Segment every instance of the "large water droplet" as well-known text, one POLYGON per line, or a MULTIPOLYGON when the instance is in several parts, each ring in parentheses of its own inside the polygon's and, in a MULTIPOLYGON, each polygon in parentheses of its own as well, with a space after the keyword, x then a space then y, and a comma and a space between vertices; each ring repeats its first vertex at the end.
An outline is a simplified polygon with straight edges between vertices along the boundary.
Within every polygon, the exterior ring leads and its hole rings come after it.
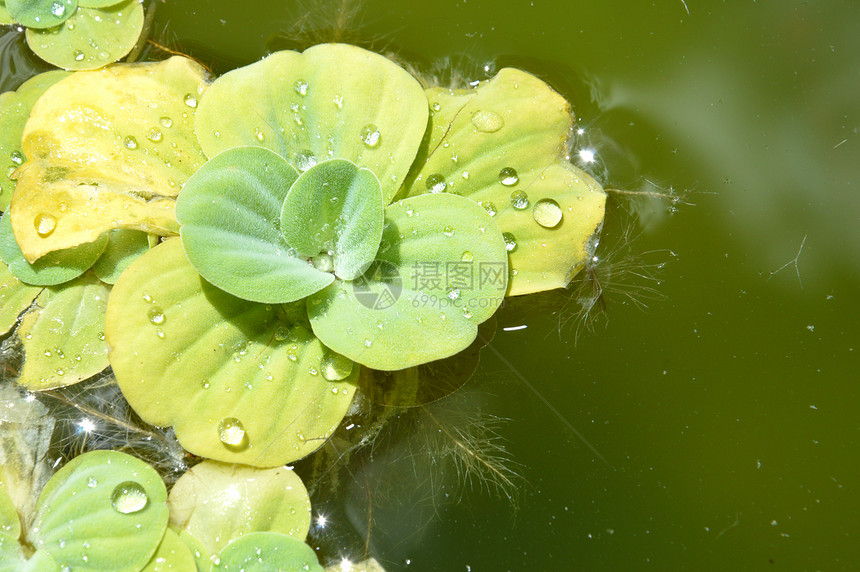
POLYGON ((111 503, 115 510, 124 514, 128 514, 138 512, 144 508, 148 502, 148 498, 143 486, 136 482, 132 481, 126 481, 116 486, 111 495, 111 503))
POLYGON ((510 200, 511 204, 515 209, 522 210, 526 209, 529 205, 529 201, 527 193, 523 191, 515 191, 511 193, 510 200))
POLYGON ((89 488, 95 488, 98 484, 97 479, 93 476, 88 477, 87 486, 89 488))
POLYGON ((13 163, 17 165, 21 165, 24 162, 25 158, 21 151, 15 150, 10 153, 10 158, 13 163))
POLYGON ((294 157, 294 166, 301 172, 306 171, 317 164, 317 158, 311 150, 303 150, 296 153, 294 157))
POLYGON ((331 352, 327 352, 323 357, 320 363, 320 369, 324 378, 330 381, 336 381, 344 379, 351 374, 354 366, 353 362, 344 356, 331 352))
POLYGON ((504 232, 503 234, 506 250, 510 252, 516 249, 517 245, 516 239, 514 235, 511 233, 504 232))
POLYGON ((446 225, 443 230, 443 234, 450 237, 454 234, 454 230, 453 226, 449 225, 446 225))
POLYGON ((240 449, 247 447, 247 436, 243 424, 237 419, 233 417, 229 417, 221 420, 218 426, 218 434, 222 443, 229 448, 240 449))
POLYGON ((161 324, 165 321, 165 317, 162 308, 154 307, 149 310, 148 314, 149 320, 153 324, 161 324))
POLYGON ((536 222, 546 228, 554 228, 561 222, 563 215, 562 210, 557 202, 552 199, 541 199, 535 203, 533 210, 533 215, 536 222))
POLYGON ((461 257, 461 261, 466 262, 470 262, 473 260, 473 256, 471 252, 469 251, 464 251, 461 257))
POLYGON ((171 128, 173 124, 173 120, 169 117, 160 117, 159 123, 165 128, 171 128))
POLYGON ((196 108, 198 103, 197 99, 194 95, 189 93, 185 95, 183 100, 185 104, 186 105, 191 108, 196 108))
POLYGON ((478 204, 481 204, 490 216, 495 216, 497 213, 497 209, 494 203, 490 201, 486 201, 478 204))
POLYGON ((134 137, 130 135, 124 139, 124 143, 125 147, 131 150, 133 150, 137 148, 138 147, 138 143, 135 137, 134 137))
POLYGON ((163 139, 163 134, 161 130, 157 128, 152 128, 147 134, 147 138, 151 141, 155 142, 159 142, 163 139))
POLYGON ((501 184, 507 186, 512 186, 516 184, 519 180, 517 171, 510 167, 506 167, 500 170, 498 178, 501 184))
POLYGON ((308 83, 303 80, 298 80, 294 87, 295 91, 300 95, 305 96, 307 93, 308 87, 308 83))
POLYGON ((85 55, 82 51, 78 50, 76 50, 73 55, 75 61, 81 61, 84 59, 85 55))
POLYGON ((448 288, 446 292, 447 297, 451 300, 455 300, 459 298, 460 294, 460 289, 456 288, 448 288))
POLYGON ((322 272, 334 272, 334 262, 332 257, 326 253, 322 253, 312 258, 312 262, 314 267, 318 270, 322 272))
POLYGON ((503 118, 495 112, 484 110, 480 110, 473 114, 471 120, 474 126, 478 131, 486 133, 492 133, 501 129, 504 124, 503 118))
POLYGON ((65 5, 61 2, 55 0, 50 6, 50 10, 51 14, 58 18, 62 17, 65 13, 66 9, 65 5))
POLYGON ((436 173, 428 176, 426 182, 426 188, 432 193, 438 193, 443 192, 447 188, 447 184, 444 178, 441 174, 436 173))
POLYGON ((368 124, 361 130, 360 137, 362 142, 368 147, 376 147, 379 143, 381 138, 381 134, 378 128, 373 124, 368 124))
POLYGON ((56 217, 50 214, 44 213, 40 213, 34 219, 34 226, 39 237, 45 238, 51 235, 55 230, 57 223, 56 217))

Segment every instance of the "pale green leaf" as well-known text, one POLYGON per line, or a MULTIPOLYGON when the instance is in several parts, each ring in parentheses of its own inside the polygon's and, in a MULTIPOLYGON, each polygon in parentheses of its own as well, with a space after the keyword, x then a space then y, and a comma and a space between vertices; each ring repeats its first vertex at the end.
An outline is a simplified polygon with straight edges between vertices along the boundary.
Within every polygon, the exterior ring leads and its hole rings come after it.
POLYGON ((218 554, 232 540, 252 532, 275 532, 288 535, 298 540, 304 540, 310 527, 311 506, 308 494, 301 480, 292 470, 283 467, 263 469, 205 460, 188 471, 176 482, 168 498, 171 524, 199 541, 210 554, 218 554))
POLYGON ((36 296, 42 291, 42 287, 25 284, 11 274, 6 264, 0 260, 0 336, 8 333, 15 324, 20 314, 31 305, 36 296))
MULTIPOLYGON (((7 211, 0 219, 0 257, 14 276, 26 284, 42 286, 62 284, 79 276, 89 269, 102 253, 107 243, 107 236, 96 237, 96 241, 70 248, 51 252, 31 263, 23 255, 13 232, 13 227, 10 217, 11 211, 7 211)), ((46 220, 43 216, 40 221, 46 220)))
POLYGON ((22 84, 17 90, 0 94, 0 170, 0 211, 5 211, 11 200, 12 193, 15 187, 13 173, 26 159, 22 149, 22 136, 24 128, 34 104, 46 89, 58 81, 68 76, 68 72, 57 70, 52 70, 35 76, 22 84))
POLYGON ((0 25, 6 25, 15 24, 15 20, 10 15, 4 1, 0 0, 0 25))
POLYGON ((242 147, 229 150, 213 158, 189 179, 177 201, 177 217, 181 225, 182 242, 190 262, 205 279, 225 291, 246 300, 269 303, 282 303, 300 300, 330 284, 334 278, 331 274, 317 270, 304 259, 297 257, 281 235, 279 224, 282 203, 298 174, 283 158, 271 151, 258 147, 242 147))
POLYGON ((604 212, 605 194, 598 182, 566 160, 567 142, 574 126, 569 103, 541 80, 520 70, 505 67, 497 76, 474 89, 460 90, 432 88, 427 93, 434 110, 430 130, 404 188, 402 197, 437 192, 460 194, 478 202, 494 215, 501 231, 507 234, 513 274, 508 295, 518 295, 566 286, 574 274, 582 268, 590 253, 591 238, 601 227, 604 212))
POLYGON ((351 403, 359 368, 351 367, 330 374, 323 345, 303 326, 287 320, 280 307, 249 302, 234 297, 204 281, 187 260, 179 240, 168 240, 137 259, 118 280, 109 299, 105 329, 111 351, 110 361, 119 384, 129 403, 145 421, 159 426, 173 425, 180 443, 192 453, 209 458, 258 466, 277 466, 303 457, 320 447, 339 424, 351 403))
POLYGON ((138 257, 149 250, 149 234, 140 231, 121 229, 115 229, 109 232, 107 245, 103 253, 93 265, 93 271, 99 279, 108 284, 113 284, 127 267, 138 257))
POLYGON ((305 257, 330 257, 335 275, 342 279, 351 280, 363 273, 373 260, 381 241, 383 221, 383 202, 378 179, 370 170, 359 167, 347 160, 335 159, 318 164, 302 174, 290 189, 280 213, 281 231, 287 243, 305 257))
POLYGON ((273 570, 294 571, 324 572, 313 549, 302 541, 285 535, 272 532, 256 532, 241 537, 231 542, 221 553, 217 564, 212 567, 213 572, 268 572, 273 570))
POLYGON ((113 572, 138 571, 145 565, 156 550, 167 526, 168 516, 165 487, 159 475, 147 464, 126 454, 114 451, 92 451, 78 456, 60 469, 46 485, 39 500, 37 516, 26 538, 37 550, 43 550, 52 556, 61 567, 66 566, 76 570, 109 570, 113 572))
POLYGON ((13 223, 17 239, 27 259, 32 261, 49 252, 93 241, 105 231, 115 228, 135 229, 158 235, 169 235, 179 232, 174 213, 175 197, 189 176, 206 161, 193 133, 194 105, 206 86, 207 73, 200 65, 185 57, 174 57, 161 62, 110 66, 103 70, 76 73, 49 88, 34 106, 23 134, 23 151, 29 160, 16 172, 17 184, 12 201, 13 223), (40 216, 54 216, 55 226, 51 232, 39 234, 34 221, 40 216))
POLYGON ((104 339, 104 318, 110 287, 96 278, 91 272, 73 281, 57 286, 45 288, 36 299, 36 304, 22 316, 17 335, 23 345, 25 360, 18 383, 31 390, 41 390, 70 385, 87 379, 108 367, 107 348, 104 339))
POLYGON ((181 540, 179 536, 172 528, 168 527, 165 531, 164 535, 155 553, 141 572, 189 572, 195 570, 196 566, 195 561, 190 548, 181 540))
POLYGON ((476 337, 478 324, 489 318, 502 302, 507 286, 507 259, 504 240, 492 218, 476 203, 456 195, 421 195, 392 204, 385 211, 385 228, 377 259, 365 275, 352 282, 338 281, 308 299, 308 310, 314 332, 325 345, 351 359, 374 369, 397 370, 450 356, 468 347, 476 337))
POLYGON ((80 7, 59 26, 48 29, 26 29, 27 43, 35 54, 52 65, 68 70, 92 70, 100 68, 121 59, 130 52, 137 42, 142 31, 144 18, 143 9, 140 0, 126 0, 117 4, 102 8, 92 8, 80 7))
POLYGON ((2 483, 0 481, 0 537, 7 536, 17 539, 21 531, 20 519, 16 508, 13 502, 2 483))
POLYGON ((321 44, 310 48, 303 53, 288 51, 277 52, 256 63, 232 71, 217 79, 202 101, 198 112, 197 133, 201 144, 209 157, 232 147, 251 145, 267 147, 291 161, 301 171, 328 158, 344 158, 369 169, 379 177, 386 204, 398 190, 415 156, 427 124, 428 104, 420 84, 407 72, 387 58, 354 46, 339 44, 321 44))
POLYGON ((60 25, 73 14, 77 7, 77 0, 5 0, 6 7, 11 17, 20 24, 28 28, 39 29, 52 28, 60 25))
POLYGON ((27 559, 17 538, 6 534, 0 534, 0 572, 55 572, 59 570, 59 567, 52 557, 44 551, 39 551, 32 555, 31 559, 27 559))

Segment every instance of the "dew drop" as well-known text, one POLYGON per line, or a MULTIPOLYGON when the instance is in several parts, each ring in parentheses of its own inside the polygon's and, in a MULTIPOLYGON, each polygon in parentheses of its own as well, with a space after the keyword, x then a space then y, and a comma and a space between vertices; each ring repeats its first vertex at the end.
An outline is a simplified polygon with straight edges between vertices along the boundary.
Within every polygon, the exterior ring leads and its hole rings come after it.
POLYGON ((78 50, 77 49, 74 53, 73 58, 74 56, 75 61, 81 61, 84 59, 85 55, 82 51, 78 50))
MULTIPOLYGON (((331 352, 327 352, 323 357, 320 363, 320 369, 324 378, 330 381, 336 381, 344 379, 351 374, 354 366, 353 362, 344 356, 331 352)), ((338 390, 335 388, 335 392, 338 390)))
POLYGON ((295 90, 299 95, 304 96, 307 94, 308 87, 308 83, 303 80, 298 80, 294 86, 295 90))
POLYGON ((317 164, 317 159, 314 153, 309 150, 303 150, 296 153, 294 157, 294 166, 301 172, 306 171, 317 164))
POLYGON ((262 142, 263 141, 265 137, 263 131, 260 129, 256 129, 255 132, 255 136, 258 140, 262 142))
POLYGON ((243 424, 237 419, 233 417, 229 417, 221 420, 218 426, 218 433, 220 440, 226 447, 230 448, 243 449, 247 447, 248 441, 246 433, 243 424))
POLYGON ((50 10, 51 14, 58 18, 62 17, 65 13, 66 9, 65 5, 61 2, 55 0, 50 6, 50 10))
POLYGON ((114 489, 111 495, 111 503, 114 509, 123 514, 129 514, 138 512, 144 508, 148 502, 148 498, 143 486, 136 482, 132 481, 126 481, 117 485, 114 489))
POLYGON ((203 379, 201 383, 201 388, 203 389, 207 389, 209 388, 211 384, 210 383, 207 379, 203 379))
POLYGON ((471 120, 475 128, 479 131, 485 133, 493 133, 499 131, 504 125, 504 121, 502 117, 495 112, 484 110, 479 110, 472 115, 471 120))
POLYGON ((501 184, 505 186, 512 186, 518 183, 519 180, 517 171, 510 167, 506 167, 501 169, 499 173, 498 179, 501 184))
POLYGON ((364 342, 364 346, 368 348, 372 346, 372 341, 369 339, 365 339, 364 342))
POLYGON ((464 251, 461 257, 461 261, 466 262, 470 262, 473 260, 473 256, 471 252, 469 251, 464 251))
POLYGON ((464 307, 462 309, 462 313, 464 317, 468 319, 471 318, 472 318, 473 314, 472 313, 468 308, 464 307))
POLYGON ((284 326, 278 326, 275 332, 275 340, 280 341, 286 340, 289 334, 289 329, 284 326))
POLYGON ((25 158, 22 152, 15 150, 10 153, 10 158, 13 163, 17 165, 21 165, 24 161, 25 158))
POLYGON ((523 191, 515 191, 511 193, 510 200, 511 204, 515 209, 522 210, 526 209, 529 205, 529 201, 527 193, 523 191))
POLYGON ((156 325, 164 323, 165 319, 164 313, 159 307, 154 307, 149 310, 148 314, 149 320, 151 323, 156 325))
POLYGON ((514 235, 510 233, 505 232, 503 234, 506 250, 510 252, 516 249, 517 245, 516 239, 514 235))
POLYGON ((459 298, 460 294, 460 289, 456 288, 448 288, 446 292, 447 297, 451 300, 455 300, 459 298))
POLYGON ((379 143, 381 138, 381 134, 378 128, 373 124, 368 124, 361 130, 360 137, 361 141, 368 147, 372 148, 377 146, 379 143))
POLYGON ((443 192, 447 188, 447 184, 444 178, 441 174, 436 173, 428 176, 426 182, 426 188, 432 193, 438 193, 443 192))
POLYGON ((558 203, 552 199, 541 199, 535 203, 533 210, 533 215, 536 222, 546 228, 554 228, 562 221, 563 213, 558 203))
POLYGON ((147 134, 147 138, 151 141, 155 142, 159 142, 163 139, 163 134, 161 130, 157 128, 152 128, 147 134))
POLYGON ((454 234, 454 230, 453 226, 449 225, 446 225, 443 230, 443 234, 450 237, 454 234))
POLYGON ((137 148, 138 147, 138 143, 135 137, 134 137, 130 135, 124 139, 124 143, 125 147, 131 150, 133 150, 137 148))
POLYGON ((57 221, 56 217, 50 214, 44 213, 39 213, 34 219, 34 226, 39 237, 45 238, 51 235, 54 231, 56 227, 57 221))
POLYGON ((496 206, 493 202, 489 201, 487 201, 482 203, 482 205, 487 212, 490 216, 494 216, 497 214, 497 210, 496 206))
POLYGON ((165 128, 171 128, 173 124, 173 120, 169 117, 160 117, 159 123, 165 128))
POLYGON ((434 102, 431 106, 431 108, 433 112, 437 112, 441 110, 441 106, 440 103, 436 102, 434 102))
POLYGON ((192 108, 196 108, 198 104, 197 98, 191 93, 185 95, 183 100, 186 106, 192 108))
POLYGON ((87 486, 89 488, 95 488, 98 484, 97 479, 93 476, 88 477, 87 486))

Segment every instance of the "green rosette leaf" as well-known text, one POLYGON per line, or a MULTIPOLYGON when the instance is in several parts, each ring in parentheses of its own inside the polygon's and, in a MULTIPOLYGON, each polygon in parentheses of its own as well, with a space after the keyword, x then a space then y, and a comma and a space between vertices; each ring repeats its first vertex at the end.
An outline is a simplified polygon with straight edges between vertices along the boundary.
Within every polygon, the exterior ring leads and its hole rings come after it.
POLYGON ((308 494, 301 480, 292 470, 283 467, 263 469, 205 460, 188 471, 177 481, 168 498, 172 525, 196 538, 209 554, 219 554, 225 546, 233 540, 247 534, 257 532, 274 532, 290 536, 301 541, 308 535, 311 517, 311 506, 308 494))
POLYGON ((406 71, 385 57, 353 46, 341 44, 320 44, 301 53, 288 51, 277 52, 256 63, 231 71, 216 80, 201 102, 197 117, 196 130, 202 147, 210 157, 233 147, 251 145, 266 147, 289 159, 300 172, 325 159, 344 158, 369 169, 379 178, 386 205, 398 190, 414 159, 426 127, 428 112, 427 100, 419 83, 406 71))
POLYGON ((0 175, 0 211, 5 211, 11 200, 12 193, 15 187, 14 172, 26 159, 22 149, 22 135, 33 105, 49 86, 68 76, 68 72, 54 70, 39 74, 23 83, 16 91, 0 94, 0 162, 0 168, 5 167, 0 175))
POLYGON ((314 332, 325 345, 352 360, 374 369, 397 370, 450 356, 468 347, 476 337, 478 325, 489 318, 501 304, 506 290, 508 269, 505 242, 495 223, 482 207, 464 197, 444 194, 414 197, 389 205, 385 210, 385 228, 376 261, 363 276, 352 282, 338 281, 308 299, 308 311, 314 332))
POLYGON ((313 549, 302 541, 285 535, 271 532, 256 532, 241 537, 231 542, 221 553, 217 564, 212 567, 213 572, 227 571, 244 572, 268 572, 272 570, 321 572, 325 569, 320 565, 313 549))
POLYGON ((11 273, 6 264, 0 261, 0 336, 4 335, 10 331, 17 321, 20 314, 29 307, 42 290, 42 287, 29 285, 22 282, 11 273))
POLYGON ((320 342, 303 326, 284 316, 301 309, 260 304, 238 299, 203 280, 187 259, 180 240, 168 240, 137 259, 116 282, 108 303, 105 332, 111 349, 110 362, 125 397, 144 421, 161 426, 172 425, 181 444, 192 453, 214 459, 257 466, 277 466, 303 457, 318 448, 339 424, 351 403, 359 367, 328 368, 330 357, 320 342))
POLYGON ((5 5, 11 17, 22 26, 33 29, 44 29, 59 26, 73 14, 77 7, 77 0, 6 0, 5 5))
POLYGON ((45 551, 62 567, 77 570, 137 571, 144 567, 161 542, 168 520, 165 486, 160 477, 149 465, 131 456, 115 451, 92 451, 76 457, 57 472, 46 485, 39 499, 36 518, 26 538, 38 552, 45 551))
POLYGON ((504 68, 497 76, 474 89, 456 90, 433 88, 426 91, 434 112, 430 118, 431 128, 403 190, 403 197, 438 192, 461 194, 477 202, 493 214, 508 243, 512 273, 509 295, 517 295, 564 287, 588 260, 590 239, 602 226, 606 194, 597 182, 566 159, 568 138, 574 126, 569 103, 541 80, 520 70, 504 68))
POLYGON ((165 531, 164 535, 155 553, 141 572, 165 572, 172 571, 179 572, 192 571, 196 570, 196 564, 190 548, 182 541, 177 533, 169 527, 165 531))
POLYGON ((24 131, 22 149, 28 159, 16 173, 17 183, 11 206, 15 235, 26 258, 32 262, 47 253, 93 241, 105 231, 116 228, 134 229, 157 235, 169 235, 179 232, 175 217, 175 198, 184 183, 206 160, 192 130, 196 101, 206 86, 206 70, 188 58, 174 57, 162 62, 119 65, 96 71, 75 73, 49 88, 34 106, 24 131), (51 225, 42 224, 50 216, 51 225))
POLYGON ((113 284, 127 267, 137 258, 149 250, 149 235, 140 231, 121 229, 114 229, 108 233, 108 242, 104 251, 97 261, 93 265, 93 271, 100 280, 108 284, 113 284))
POLYGON ((103 370, 109 365, 107 355, 108 349, 104 340, 104 318, 110 287, 91 274, 87 274, 75 280, 58 286, 45 288, 36 299, 36 304, 22 316, 17 335, 23 346, 25 358, 18 384, 32 390, 41 390, 70 385, 85 380, 103 370))
POLYGON ((383 204, 379 181, 372 172, 344 159, 334 159, 318 164, 302 174, 290 189, 280 213, 281 231, 287 243, 303 256, 320 258, 318 263, 331 264, 337 278, 352 280, 364 272, 373 260, 381 241, 383 221, 383 204))
POLYGON ((54 559, 48 554, 44 552, 37 552, 29 559, 27 559, 17 538, 6 534, 0 534, 0 572, 52 572, 59 571, 59 567, 54 559))
POLYGON ((181 236, 189 261, 206 280, 225 291, 245 300, 267 303, 285 303, 302 299, 332 283, 333 275, 316 269, 305 260, 298 257, 282 237, 278 223, 283 202, 298 173, 279 155, 261 147, 242 147, 228 150, 210 160, 188 180, 177 202, 177 217, 181 225, 181 236))
MULTIPOLYGON (((15 238, 11 218, 11 211, 7 211, 0 219, 0 257, 14 276, 26 284, 41 286, 47 286, 61 284, 73 279, 86 272, 101 255, 107 244, 107 235, 97 237, 94 242, 51 252, 31 263, 25 258, 15 238)), ((49 215, 36 216, 39 224, 43 224, 49 215)))
POLYGON ((101 8, 80 7, 58 26, 46 29, 28 28, 26 32, 27 43, 32 51, 38 56, 49 63, 63 69, 77 71, 98 69, 114 62, 126 56, 136 44, 143 28, 144 16, 141 0, 126 0, 119 3, 101 8))

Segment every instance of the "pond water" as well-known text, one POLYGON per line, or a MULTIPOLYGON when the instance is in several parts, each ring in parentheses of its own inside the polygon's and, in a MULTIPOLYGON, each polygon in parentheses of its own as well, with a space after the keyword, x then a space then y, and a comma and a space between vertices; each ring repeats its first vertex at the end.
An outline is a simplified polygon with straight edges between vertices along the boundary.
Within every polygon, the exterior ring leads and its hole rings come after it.
POLYGON ((369 548, 388 570, 595 570, 856 569, 860 564, 860 481, 860 375, 860 192, 857 173, 860 162, 860 5, 854 2, 676 0, 598 2, 451 0, 384 2, 170 0, 157 4, 153 38, 222 72, 255 61, 270 51, 334 39, 393 53, 422 70, 479 79, 508 64, 540 75, 572 101, 584 132, 575 149, 608 188, 652 195, 610 194, 611 209, 596 271, 606 289, 606 318, 590 331, 572 318, 577 303, 550 296, 513 304, 498 315, 499 332, 483 353, 477 376, 446 405, 435 403, 435 415, 466 416, 477 429, 494 425, 513 487, 489 485, 473 474, 472 485, 459 486, 454 465, 433 457, 433 440, 419 424, 400 424, 416 433, 383 446, 375 459, 341 474, 339 501, 317 504, 317 516, 327 515, 326 527, 314 526, 312 540, 351 558, 370 527, 369 548), (660 200, 655 194, 670 194, 681 200, 660 200))

